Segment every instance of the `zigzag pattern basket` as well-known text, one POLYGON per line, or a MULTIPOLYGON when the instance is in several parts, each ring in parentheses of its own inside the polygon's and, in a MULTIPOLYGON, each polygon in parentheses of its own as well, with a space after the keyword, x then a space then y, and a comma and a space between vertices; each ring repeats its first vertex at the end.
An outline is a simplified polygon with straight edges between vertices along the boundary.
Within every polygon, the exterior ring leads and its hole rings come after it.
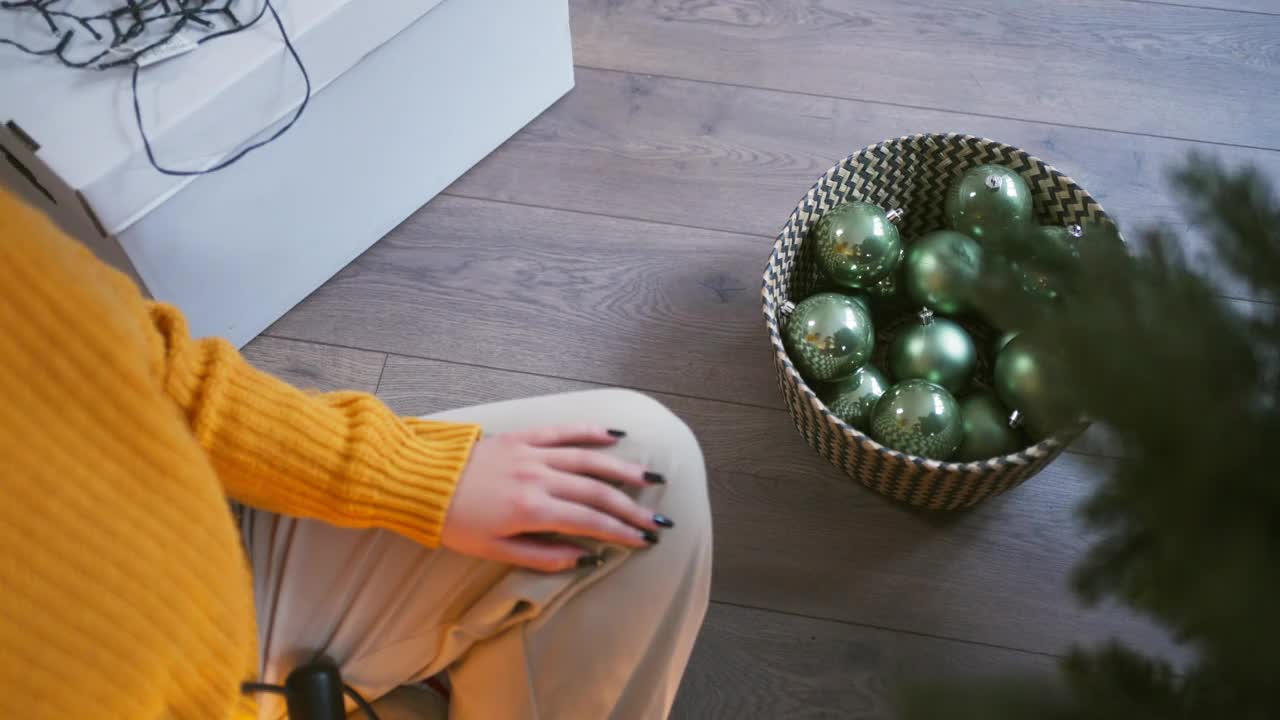
MULTIPOLYGON (((1016 148, 990 140, 958 134, 922 134, 892 139, 866 148, 839 163, 821 177, 798 204, 774 244, 763 278, 763 308, 781 389, 794 421, 809 445, 853 479, 882 494, 911 505, 935 509, 960 509, 1001 493, 1035 475, 1086 427, 1080 423, 1017 453, 984 461, 961 464, 925 459, 886 448, 834 416, 801 377, 787 355, 780 336, 780 314, 785 304, 798 301, 820 289, 822 281, 814 261, 808 232, 822 214, 845 200, 861 200, 906 211, 898 229, 907 244, 926 232, 945 227, 944 194, 954 179, 969 169, 982 164, 1000 164, 1018 171, 1032 189, 1038 222, 1059 225, 1111 222, 1101 207, 1072 180, 1040 160, 1016 148)), ((885 347, 894 325, 877 323, 877 347, 885 347)), ((994 331, 966 322, 983 346, 994 331)), ((978 374, 989 376, 990 357, 981 359, 978 374)))

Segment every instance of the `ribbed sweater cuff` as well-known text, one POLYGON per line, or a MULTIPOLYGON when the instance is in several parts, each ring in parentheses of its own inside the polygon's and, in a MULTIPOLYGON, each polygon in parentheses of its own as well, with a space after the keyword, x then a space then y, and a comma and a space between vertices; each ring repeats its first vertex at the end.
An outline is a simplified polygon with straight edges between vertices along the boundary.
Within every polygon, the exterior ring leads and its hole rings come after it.
POLYGON ((459 478, 481 433, 480 426, 461 424, 435 424, 422 428, 420 421, 403 420, 413 436, 390 455, 378 471, 371 467, 367 483, 357 476, 348 492, 352 511, 364 516, 370 525, 394 531, 430 547, 438 546, 443 525, 459 478))
POLYGON ((196 435, 208 450, 229 494, 247 504, 280 513, 310 517, 347 527, 377 527, 391 530, 431 547, 437 547, 456 484, 482 431, 479 426, 399 417, 371 394, 351 392, 311 396, 242 364, 234 350, 219 342, 197 354, 201 359, 175 371, 170 386, 191 414, 196 435))

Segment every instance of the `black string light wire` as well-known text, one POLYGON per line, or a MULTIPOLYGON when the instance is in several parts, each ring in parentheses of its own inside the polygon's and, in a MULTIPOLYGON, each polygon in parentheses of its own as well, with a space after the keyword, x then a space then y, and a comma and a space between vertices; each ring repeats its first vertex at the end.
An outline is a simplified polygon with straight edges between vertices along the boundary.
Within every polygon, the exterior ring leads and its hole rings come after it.
MULTIPOLYGON (((379 720, 379 716, 369 702, 353 687, 343 684, 343 690, 345 695, 350 698, 363 713, 368 720, 379 720)), ((264 693, 282 695, 287 695, 287 689, 283 686, 257 682, 244 682, 241 687, 242 693, 264 693)))
POLYGON ((132 65, 131 90, 135 120, 149 162, 160 173, 175 176, 192 176, 215 172, 233 164, 249 153, 274 141, 294 126, 306 109, 312 94, 311 82, 304 64, 271 0, 265 0, 252 18, 243 22, 236 12, 240 0, 115 0, 115 6, 93 12, 75 12, 81 4, 74 0, 0 0, 0 12, 37 17, 47 26, 54 41, 46 47, 36 47, 8 38, 0 37, 0 45, 7 45, 33 56, 54 58, 67 68, 105 70, 132 65), (145 56, 177 38, 184 31, 205 32, 196 42, 196 46, 252 28, 269 11, 285 47, 304 80, 305 94, 291 118, 267 137, 248 144, 228 158, 210 167, 201 169, 176 169, 160 165, 144 126, 138 92, 139 76, 146 63, 145 56))

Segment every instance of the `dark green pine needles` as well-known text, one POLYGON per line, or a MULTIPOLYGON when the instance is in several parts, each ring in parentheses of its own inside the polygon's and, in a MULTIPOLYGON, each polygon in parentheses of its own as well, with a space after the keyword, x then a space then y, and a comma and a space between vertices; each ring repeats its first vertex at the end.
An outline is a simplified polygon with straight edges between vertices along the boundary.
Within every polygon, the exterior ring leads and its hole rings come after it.
POLYGON ((1125 454, 1079 511, 1096 540, 1074 573, 1074 587, 1083 603, 1116 600, 1153 619, 1187 644, 1192 663, 1175 668, 1119 645, 1074 650, 1056 678, 993 679, 985 684, 902 688, 900 715, 911 720, 965 719, 1092 720, 1248 720, 1280 717, 1280 304, 1280 204, 1270 183, 1253 169, 1229 170, 1211 160, 1194 157, 1171 176, 1194 232, 1181 240, 1163 227, 1128 236, 1130 253, 1106 239, 1103 227, 1087 228, 1080 258, 1030 256, 1024 238, 999 239, 989 253, 978 305, 1001 327, 1027 329, 1038 350, 1052 358, 1057 411, 1080 411, 1115 434, 1125 454), (1047 272, 1061 301, 1030 302, 1018 287, 1015 266, 1047 272), (1223 297, 1248 297, 1260 302, 1229 301, 1223 297))

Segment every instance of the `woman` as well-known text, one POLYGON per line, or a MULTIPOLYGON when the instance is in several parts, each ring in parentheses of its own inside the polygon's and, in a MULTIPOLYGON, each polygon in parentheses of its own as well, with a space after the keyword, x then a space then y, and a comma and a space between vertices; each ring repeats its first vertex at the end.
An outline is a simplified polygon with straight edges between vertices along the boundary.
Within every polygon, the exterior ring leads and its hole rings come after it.
POLYGON ((0 507, 0 718, 281 718, 285 711, 278 698, 241 692, 246 680, 280 683, 294 666, 322 656, 338 662, 345 681, 372 698, 447 670, 453 689, 451 711, 456 718, 655 718, 668 712, 707 605, 710 571, 710 524, 702 457, 690 430, 656 402, 632 392, 607 390, 483 406, 423 419, 397 417, 371 395, 349 392, 309 395, 253 369, 223 340, 191 340, 176 309, 146 301, 125 277, 98 262, 38 213, 0 192, 0 447, 4 500, 0 507), (226 499, 246 505, 237 528, 226 499))

